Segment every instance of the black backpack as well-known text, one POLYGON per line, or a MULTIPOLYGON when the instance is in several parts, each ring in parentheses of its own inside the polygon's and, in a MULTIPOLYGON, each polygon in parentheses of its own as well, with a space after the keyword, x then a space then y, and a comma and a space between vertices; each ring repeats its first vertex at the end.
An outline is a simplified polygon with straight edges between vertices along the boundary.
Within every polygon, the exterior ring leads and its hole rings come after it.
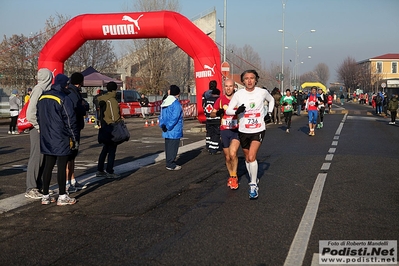
POLYGON ((382 99, 381 95, 378 94, 376 97, 376 102, 377 104, 381 104, 382 103, 382 99))

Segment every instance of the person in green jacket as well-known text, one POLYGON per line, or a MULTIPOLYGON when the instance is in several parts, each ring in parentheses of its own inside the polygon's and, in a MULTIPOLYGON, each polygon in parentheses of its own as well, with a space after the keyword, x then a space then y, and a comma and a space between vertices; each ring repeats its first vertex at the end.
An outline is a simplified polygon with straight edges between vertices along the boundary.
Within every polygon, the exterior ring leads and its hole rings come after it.
POLYGON ((280 102, 280 103, 283 113, 285 120, 286 128, 286 132, 289 133, 291 125, 291 120, 293 112, 293 106, 296 102, 296 98, 295 97, 291 95, 291 93, 290 89, 287 89, 285 95, 281 97, 280 102))
POLYGON ((102 151, 99 156, 96 175, 98 177, 103 177, 111 179, 115 179, 120 178, 119 174, 114 173, 114 164, 116 153, 118 143, 112 142, 112 135, 113 123, 118 122, 121 118, 119 106, 116 97, 117 84, 112 81, 107 84, 107 93, 102 95, 98 97, 98 100, 100 108, 100 118, 101 126, 98 133, 98 142, 103 145, 102 151), (104 166, 106 157, 107 161, 106 172, 104 170, 104 166))
POLYGON ((390 124, 396 124, 395 120, 396 120, 398 105, 398 95, 393 95, 391 99, 388 104, 388 109, 390 112, 391 118, 391 122, 388 123, 390 124))

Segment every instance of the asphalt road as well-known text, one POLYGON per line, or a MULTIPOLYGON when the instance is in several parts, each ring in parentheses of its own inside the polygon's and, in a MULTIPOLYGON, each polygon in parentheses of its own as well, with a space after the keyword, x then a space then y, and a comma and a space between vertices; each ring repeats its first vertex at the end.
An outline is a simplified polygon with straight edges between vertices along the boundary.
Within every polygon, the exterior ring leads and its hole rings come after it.
POLYGON ((40 201, 24 199, 26 165, 29 155, 29 136, 23 134, 15 136, 6 135, 7 126, 0 126, 0 166, 0 206, 10 206, 15 202, 23 203, 0 213, 0 265, 318 265, 319 240, 399 240, 399 184, 398 177, 399 155, 399 125, 388 125, 388 118, 375 116, 369 106, 347 104, 342 107, 334 106, 334 114, 325 115, 324 128, 316 131, 316 137, 307 136, 307 116, 294 116, 291 133, 287 134, 283 125, 269 125, 258 156, 260 182, 258 200, 248 200, 246 169, 241 150, 239 164, 240 188, 234 192, 226 187, 227 173, 222 155, 208 155, 204 150, 205 133, 200 131, 201 127, 195 120, 185 121, 185 133, 178 162, 183 168, 179 171, 167 171, 162 157, 163 147, 160 130, 157 126, 145 128, 142 119, 128 117, 127 122, 132 136, 131 141, 121 144, 117 151, 116 172, 124 174, 120 180, 93 179, 98 154, 101 148, 96 139, 96 129, 89 125, 84 129, 80 154, 77 159, 77 174, 80 181, 89 183, 89 188, 72 194, 79 201, 73 206, 40 205, 40 201))

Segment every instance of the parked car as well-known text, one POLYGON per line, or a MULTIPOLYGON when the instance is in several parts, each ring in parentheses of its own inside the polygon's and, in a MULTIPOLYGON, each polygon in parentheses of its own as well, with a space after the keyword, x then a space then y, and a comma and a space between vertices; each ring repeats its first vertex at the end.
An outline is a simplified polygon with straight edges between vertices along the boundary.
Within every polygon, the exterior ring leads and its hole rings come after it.
POLYGON ((120 90, 122 91, 117 91, 116 98, 119 104, 121 102, 129 103, 134 102, 138 102, 140 97, 141 97, 139 93, 135 90, 120 90), (123 100, 121 100, 122 98, 122 94, 123 96, 123 100))
MULTIPOLYGON (((134 90, 120 90, 122 91, 117 91, 117 93, 116 97, 119 104, 121 116, 140 116, 141 114, 141 107, 139 103, 139 100, 141 96, 138 91, 134 90), (122 97, 123 94, 123 99, 122 97)), ((149 105, 149 115, 153 115, 160 110, 160 105, 162 101, 158 101, 154 102, 150 102, 149 105)))

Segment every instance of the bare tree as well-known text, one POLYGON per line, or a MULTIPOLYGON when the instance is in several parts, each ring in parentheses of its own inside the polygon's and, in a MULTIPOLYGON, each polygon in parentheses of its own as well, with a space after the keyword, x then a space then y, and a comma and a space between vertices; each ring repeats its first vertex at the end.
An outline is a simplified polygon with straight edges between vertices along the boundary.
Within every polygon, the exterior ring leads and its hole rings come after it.
POLYGON ((35 83, 35 78, 37 71, 37 59, 38 43, 36 39, 27 37, 23 35, 12 35, 9 39, 5 35, 3 40, 0 45, 0 64, 1 84, 4 86, 11 86, 20 89, 20 88, 24 89, 28 86, 33 86, 35 83))
POLYGON ((328 66, 324 63, 319 63, 314 69, 313 73, 317 75, 318 81, 325 85, 327 84, 328 80, 330 75, 328 66))
MULTIPOLYGON (((176 68, 183 69, 187 66, 187 59, 179 60, 177 59, 182 56, 180 52, 171 53, 171 50, 176 51, 176 45, 172 43, 169 39, 163 38, 159 38, 157 39, 136 39, 132 41, 132 45, 127 48, 132 53, 134 53, 135 63, 133 70, 136 77, 140 78, 143 85, 141 89, 144 93, 160 94, 164 91, 169 83, 168 77, 171 77, 172 68, 176 72, 176 68), (180 68, 176 65, 181 65, 181 68, 180 68), (174 56, 178 57, 172 59, 174 56), (174 64, 172 67, 172 61, 174 64)), ((145 11, 169 10, 178 11, 180 10, 179 2, 175 0, 136 0, 133 5, 136 10, 145 11)), ((172 73, 176 75, 172 81, 176 81, 180 80, 183 84, 176 84, 180 86, 184 86, 184 77, 176 78, 180 75, 186 75, 187 71, 185 70, 172 73)))
MULTIPOLYGON (((38 59, 40 51, 46 43, 69 19, 67 16, 57 14, 55 18, 51 16, 47 19, 43 30, 28 37, 21 35, 14 35, 8 38, 4 35, 4 40, 0 44, 0 71, 1 77, 0 81, 3 86, 12 86, 16 88, 23 88, 34 86, 36 82, 38 59)), ((113 69, 112 68, 116 58, 110 41, 88 41, 65 62, 65 73, 69 74, 75 71, 81 71, 83 65, 92 66, 99 69, 100 71, 113 69)))
POLYGON ((347 92, 349 92, 352 88, 352 91, 356 89, 358 84, 358 69, 357 64, 354 58, 348 56, 342 63, 337 70, 338 76, 338 77, 344 84, 346 88, 347 92))
MULTIPOLYGON (((115 67, 116 56, 114 52, 114 48, 111 40, 89 40, 84 43, 78 50, 67 59, 64 65, 64 73, 68 75, 74 72, 78 72, 82 71, 87 67, 91 66, 97 70, 101 72, 114 72, 115 67)), ((57 13, 55 17, 51 17, 46 20, 45 33, 46 31, 45 40, 47 42, 49 37, 53 36, 62 26, 70 20, 70 17, 57 13)))
POLYGON ((227 51, 229 51, 226 56, 227 60, 233 65, 233 73, 240 73, 246 70, 250 69, 254 69, 260 72, 262 63, 259 54, 253 50, 251 46, 247 44, 242 48, 235 45, 228 44, 227 47, 227 51))
POLYGON ((111 41, 107 40, 91 40, 84 43, 65 63, 65 73, 70 74, 74 72, 78 72, 83 70, 87 67, 91 66, 100 72, 113 72, 115 68, 116 55, 115 55, 113 46, 111 41))
MULTIPOLYGON (((271 91, 274 87, 280 88, 280 81, 277 80, 276 77, 281 71, 281 65, 274 62, 272 62, 269 67, 268 71, 265 71, 265 76, 264 81, 262 78, 261 81, 263 81, 266 87, 271 91)), ((287 86, 288 88, 288 84, 287 82, 287 86)))
POLYGON ((320 82, 324 84, 326 83, 321 82, 319 76, 318 78, 318 74, 314 71, 310 71, 305 73, 300 76, 300 81, 301 83, 308 82, 320 82))

